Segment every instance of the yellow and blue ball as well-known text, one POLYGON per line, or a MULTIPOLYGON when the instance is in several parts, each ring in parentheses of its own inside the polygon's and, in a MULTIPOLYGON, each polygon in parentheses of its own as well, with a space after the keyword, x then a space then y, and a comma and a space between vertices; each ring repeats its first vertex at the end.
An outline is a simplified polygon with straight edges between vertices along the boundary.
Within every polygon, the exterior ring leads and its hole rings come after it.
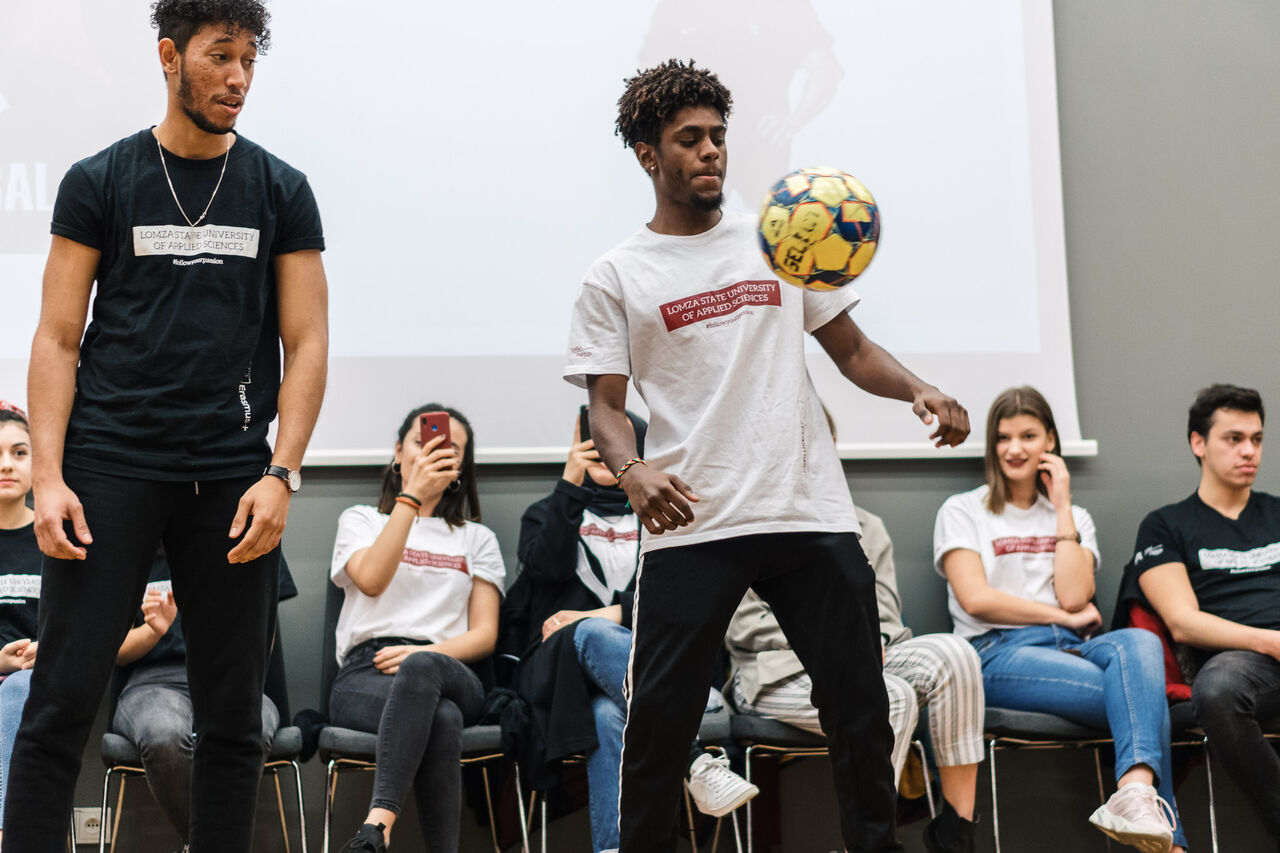
POLYGON ((791 284, 815 290, 834 290, 850 282, 864 271, 874 255, 880 236, 880 219, 877 205, 871 193, 855 177, 835 168, 804 168, 786 175, 771 187, 762 204, 759 220, 760 246, 765 259, 779 277, 791 284))

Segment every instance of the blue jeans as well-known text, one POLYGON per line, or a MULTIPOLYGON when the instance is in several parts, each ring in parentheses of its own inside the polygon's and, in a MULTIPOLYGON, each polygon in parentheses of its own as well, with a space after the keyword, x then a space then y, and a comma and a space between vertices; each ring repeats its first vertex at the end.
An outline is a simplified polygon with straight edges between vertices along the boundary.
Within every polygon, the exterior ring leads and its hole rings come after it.
POLYGON ((599 746, 587 756, 590 814, 593 849, 598 852, 619 847, 618 809, 619 771, 627 704, 622 690, 630 654, 631 631, 607 619, 595 617, 579 621, 575 626, 574 641, 580 666, 600 692, 592 698, 592 709, 599 746))
POLYGON ((10 674, 0 682, 0 829, 3 829, 3 805, 6 789, 10 759, 24 705, 27 699, 32 671, 28 669, 15 672, 10 674))
MULTIPOLYGON (((1072 631, 1059 626, 1030 626, 1022 628, 990 631, 971 640, 981 659, 987 706, 1052 713, 1075 722, 1112 732, 1116 754, 1115 775, 1117 779, 1136 765, 1147 765, 1156 775, 1156 788, 1178 815, 1172 787, 1170 724, 1160 641, 1153 633, 1140 629, 1121 629, 1083 641, 1072 631)), ((1185 847, 1187 843, 1181 819, 1177 816, 1174 843, 1185 847)))

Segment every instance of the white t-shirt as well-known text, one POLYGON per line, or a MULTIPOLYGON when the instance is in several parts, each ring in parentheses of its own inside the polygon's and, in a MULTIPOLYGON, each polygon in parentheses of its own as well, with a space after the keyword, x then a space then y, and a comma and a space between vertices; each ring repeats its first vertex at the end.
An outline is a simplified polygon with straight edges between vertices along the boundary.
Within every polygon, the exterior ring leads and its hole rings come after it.
POLYGON ((579 531, 577 574, 579 581, 599 599, 602 605, 611 605, 613 594, 626 589, 637 569, 640 536, 638 516, 631 512, 618 516, 599 516, 585 509, 579 531), (603 576, 603 581, 593 571, 585 553, 588 547, 599 563, 603 576))
POLYGON ((361 593, 344 569, 354 552, 370 546, 391 518, 371 506, 359 505, 344 510, 339 519, 331 567, 331 579, 346 592, 336 629, 336 648, 339 664, 354 646, 376 637, 405 637, 434 643, 460 635, 468 629, 468 603, 475 578, 492 583, 501 593, 505 588, 505 569, 496 536, 488 527, 472 521, 451 529, 441 518, 418 518, 411 527, 399 566, 386 590, 374 598, 361 593))
MULTIPOLYGON (((934 558, 936 571, 945 578, 942 562, 945 554, 956 549, 972 550, 979 554, 989 586, 1019 597, 1056 607, 1060 606, 1052 583, 1057 531, 1057 515, 1051 500, 1037 493, 1036 503, 1024 510, 1007 503, 1001 515, 994 515, 986 507, 988 485, 976 489, 949 497, 937 513, 934 536, 934 558)), ((993 629, 1019 628, 1025 626, 989 623, 971 616, 960 605, 952 587, 948 584, 948 602, 956 633, 964 637, 974 637, 993 629)), ((1086 509, 1072 505, 1072 516, 1083 547, 1093 554, 1095 573, 1101 563, 1095 527, 1086 509)))
POLYGON ((797 531, 858 532, 853 506, 829 430, 805 366, 804 332, 812 332, 857 303, 858 295, 849 287, 821 294, 781 283, 763 261, 752 216, 726 214, 715 227, 695 236, 658 235, 645 227, 597 260, 587 272, 573 311, 564 377, 585 388, 587 375, 618 374, 629 376, 651 412, 645 455, 651 467, 681 477, 699 497, 693 524, 656 536, 644 534, 643 551, 752 534, 797 531))

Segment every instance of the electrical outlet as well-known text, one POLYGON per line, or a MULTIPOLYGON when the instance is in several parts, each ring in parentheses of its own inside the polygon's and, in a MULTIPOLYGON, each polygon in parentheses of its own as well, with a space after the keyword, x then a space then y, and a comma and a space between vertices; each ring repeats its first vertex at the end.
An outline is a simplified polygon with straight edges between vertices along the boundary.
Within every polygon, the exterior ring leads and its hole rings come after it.
POLYGON ((100 830, 105 833, 105 842, 110 843, 111 809, 106 809, 106 827, 100 826, 100 809, 96 807, 76 807, 74 811, 74 835, 76 844, 98 844, 100 830))

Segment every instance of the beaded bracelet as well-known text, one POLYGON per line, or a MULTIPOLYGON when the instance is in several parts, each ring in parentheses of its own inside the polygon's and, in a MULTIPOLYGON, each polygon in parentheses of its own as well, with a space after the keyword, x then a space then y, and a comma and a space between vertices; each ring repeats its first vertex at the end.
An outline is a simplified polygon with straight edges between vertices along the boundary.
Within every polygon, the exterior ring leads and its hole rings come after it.
POLYGON ((623 476, 629 468, 636 464, 647 464, 642 458, 636 457, 628 460, 619 470, 615 476, 615 481, 620 483, 623 476))
POLYGON ((422 503, 420 499, 406 492, 401 492, 396 497, 396 501, 411 505, 418 509, 422 508, 422 503))

